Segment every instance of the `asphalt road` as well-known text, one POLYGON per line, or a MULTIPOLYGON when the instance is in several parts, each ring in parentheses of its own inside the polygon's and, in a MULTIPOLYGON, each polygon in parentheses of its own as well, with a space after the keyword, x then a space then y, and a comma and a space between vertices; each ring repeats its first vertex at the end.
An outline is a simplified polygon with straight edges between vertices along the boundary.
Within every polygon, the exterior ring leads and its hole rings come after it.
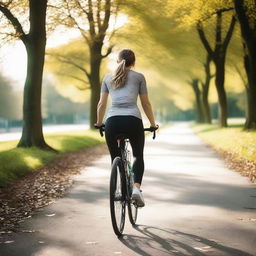
POLYGON ((134 255, 157 256, 173 255, 182 256, 186 255, 243 256, 256 255, 256 186, 250 183, 248 179, 231 170, 227 169, 214 151, 203 144, 201 140, 193 134, 186 123, 179 123, 166 130, 161 131, 154 142, 149 136, 146 142, 145 158, 146 168, 142 187, 146 205, 139 213, 137 228, 132 228, 127 217, 123 238, 119 240, 113 233, 110 219, 108 195, 110 160, 109 156, 103 156, 94 162, 92 166, 86 167, 83 172, 75 177, 75 184, 67 196, 45 208, 35 216, 25 221, 21 227, 22 232, 14 234, 1 235, 0 255, 7 256, 15 255, 54 256, 87 256, 134 255))

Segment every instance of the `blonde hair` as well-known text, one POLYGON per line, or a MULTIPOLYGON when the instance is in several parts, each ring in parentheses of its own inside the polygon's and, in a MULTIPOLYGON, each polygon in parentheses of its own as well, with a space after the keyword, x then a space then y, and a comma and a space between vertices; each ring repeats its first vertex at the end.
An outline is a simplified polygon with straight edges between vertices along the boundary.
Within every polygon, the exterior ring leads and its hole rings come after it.
POLYGON ((135 63, 135 55, 133 51, 129 49, 124 49, 118 53, 118 62, 119 64, 113 75, 112 80, 112 85, 114 89, 120 88, 124 86, 125 84, 129 68, 129 67, 135 63))

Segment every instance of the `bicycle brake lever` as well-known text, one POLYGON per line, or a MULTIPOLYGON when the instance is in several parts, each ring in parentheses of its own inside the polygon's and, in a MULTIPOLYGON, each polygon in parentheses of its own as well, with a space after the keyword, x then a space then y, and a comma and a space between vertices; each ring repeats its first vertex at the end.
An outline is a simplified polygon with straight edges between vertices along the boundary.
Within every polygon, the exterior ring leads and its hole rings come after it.
POLYGON ((154 129, 153 134, 153 141, 155 139, 156 135, 156 131, 154 129))

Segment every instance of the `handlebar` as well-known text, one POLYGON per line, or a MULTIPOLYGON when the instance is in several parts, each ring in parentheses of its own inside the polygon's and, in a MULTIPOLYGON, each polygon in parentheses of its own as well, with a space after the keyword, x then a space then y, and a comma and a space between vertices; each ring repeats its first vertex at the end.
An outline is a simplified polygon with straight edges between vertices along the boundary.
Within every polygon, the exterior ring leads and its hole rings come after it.
POLYGON ((156 135, 156 131, 159 127, 157 124, 157 127, 154 127, 144 128, 144 131, 148 131, 153 132, 153 137, 151 138, 155 139, 156 135))
MULTIPOLYGON (((153 139, 155 139, 156 135, 156 131, 159 127, 157 124, 157 127, 154 127, 144 128, 144 131, 148 131, 153 132, 153 139)), ((105 126, 104 124, 100 126, 95 125, 93 126, 97 129, 99 129, 99 131, 102 138, 104 136, 105 126)))
POLYGON ((100 126, 95 125, 93 126, 97 129, 99 129, 99 131, 102 138, 104 136, 105 126, 104 124, 100 126))

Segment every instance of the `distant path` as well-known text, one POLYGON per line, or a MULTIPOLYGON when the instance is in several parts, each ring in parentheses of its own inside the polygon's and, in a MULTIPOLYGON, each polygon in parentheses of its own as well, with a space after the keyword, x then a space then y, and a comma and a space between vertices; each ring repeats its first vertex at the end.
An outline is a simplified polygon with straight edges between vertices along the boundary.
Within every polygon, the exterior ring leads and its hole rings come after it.
POLYGON ((227 169, 213 150, 203 144, 199 138, 193 134, 187 123, 177 123, 170 128, 162 131, 154 142, 149 136, 146 143, 145 161, 146 167, 143 189, 146 205, 139 213, 138 221, 139 225, 136 229, 132 228, 127 218, 124 238, 119 241, 113 233, 110 220, 108 194, 109 170, 109 156, 104 156, 99 159, 91 166, 85 168, 81 175, 76 176, 75 184, 69 194, 64 198, 45 208, 37 215, 24 222, 21 229, 25 232, 1 236, 0 255, 10 256, 14 255, 57 256, 90 256, 130 255, 159 256, 173 255, 182 256, 189 255, 238 256, 256 255, 256 187, 237 173, 227 169))
MULTIPOLYGON (((65 124, 61 125, 61 124, 59 125, 44 125, 43 127, 43 131, 46 135, 46 133, 50 133, 66 131, 83 130, 87 130, 89 127, 89 125, 85 124, 65 124)), ((9 132, 1 132, 1 129, 0 132, 0 142, 3 141, 15 140, 20 139, 21 135, 21 128, 14 128, 9 132)))

